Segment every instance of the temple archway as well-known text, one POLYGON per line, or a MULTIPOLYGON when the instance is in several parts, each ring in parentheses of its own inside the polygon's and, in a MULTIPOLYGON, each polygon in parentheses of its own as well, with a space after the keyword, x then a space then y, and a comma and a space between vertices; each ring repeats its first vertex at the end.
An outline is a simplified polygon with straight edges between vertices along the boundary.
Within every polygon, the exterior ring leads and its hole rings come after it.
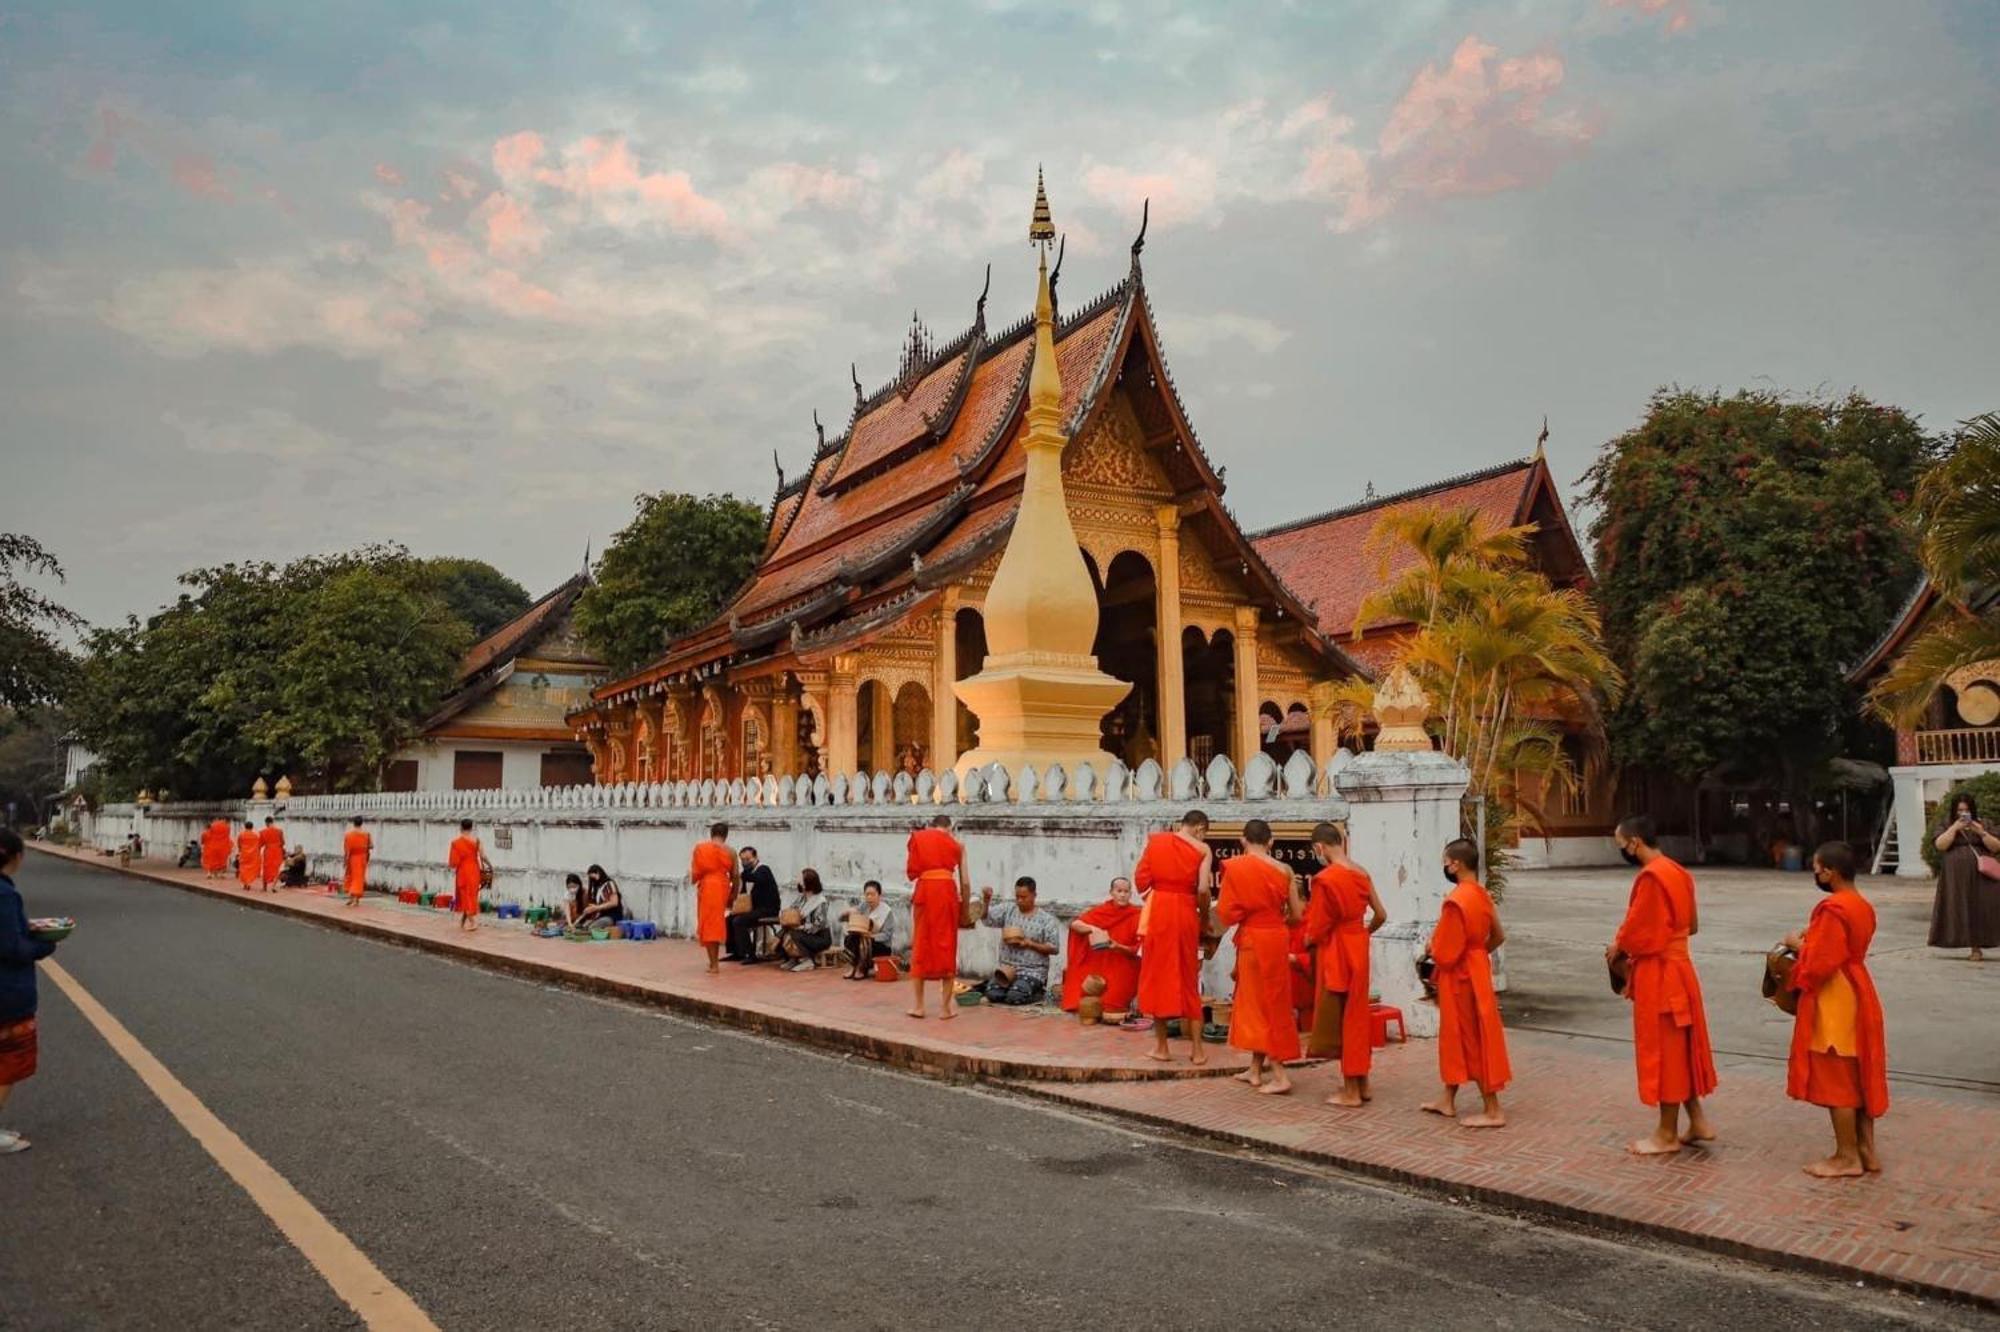
POLYGON ((1101 744, 1131 768, 1147 759, 1159 757, 1157 622, 1157 587, 1152 563, 1135 551, 1117 553, 1100 579, 1094 560, 1084 554, 1099 595, 1099 626, 1093 649, 1100 671, 1131 684, 1133 689, 1102 719, 1101 744))
POLYGON ((1199 767, 1205 766, 1214 755, 1231 753, 1235 697, 1234 634, 1222 628, 1209 638, 1196 625, 1184 628, 1182 638, 1186 726, 1190 759, 1199 767))
MULTIPOLYGON (((983 668, 988 651, 982 612, 974 608, 967 607, 957 610, 954 620, 955 654, 955 680, 963 680, 978 674, 983 668)), ((959 754, 968 753, 977 747, 977 718, 955 695, 952 704, 955 710, 959 754)))
POLYGON ((894 765, 888 771, 918 771, 930 765, 929 744, 933 709, 929 690, 916 681, 906 681, 896 692, 892 708, 894 745, 893 750, 894 765))
POLYGON ((860 771, 867 774, 890 770, 894 767, 892 700, 885 686, 879 680, 869 679, 861 682, 856 691, 856 713, 857 725, 856 762, 860 771))

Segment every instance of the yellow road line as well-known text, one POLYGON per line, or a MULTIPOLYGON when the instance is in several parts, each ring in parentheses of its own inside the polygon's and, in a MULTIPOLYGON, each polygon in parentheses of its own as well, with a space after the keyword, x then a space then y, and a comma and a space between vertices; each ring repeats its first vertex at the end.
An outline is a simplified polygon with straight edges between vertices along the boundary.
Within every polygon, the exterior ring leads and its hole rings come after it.
POLYGON ((65 969, 50 960, 40 966, 117 1053, 216 1162, 240 1186, 332 1288, 336 1295, 359 1315, 370 1328, 398 1331, 436 1328, 431 1319, 281 1175, 242 1141, 153 1055, 65 969))

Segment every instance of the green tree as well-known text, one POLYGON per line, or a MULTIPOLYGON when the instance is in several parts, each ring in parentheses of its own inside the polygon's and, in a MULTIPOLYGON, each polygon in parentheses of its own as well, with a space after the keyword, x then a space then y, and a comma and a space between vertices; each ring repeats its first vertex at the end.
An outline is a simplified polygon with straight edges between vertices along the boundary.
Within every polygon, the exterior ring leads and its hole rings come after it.
POLYGON ((664 492, 636 496, 637 516, 614 537, 597 564, 594 584, 580 596, 575 615, 578 629, 615 672, 632 671, 659 656, 668 640, 706 624, 756 568, 767 529, 763 510, 728 495, 695 496, 664 492))
POLYGON ((0 714, 0 817, 4 817, 6 807, 13 806, 17 822, 40 826, 48 818, 54 798, 60 794, 64 777, 62 737, 65 728, 62 715, 50 708, 36 708, 20 713, 0 714))
POLYGON ((0 710, 21 711, 58 698, 73 674, 75 659, 59 635, 83 627, 81 618, 21 581, 24 576, 41 576, 62 580, 64 573, 57 559, 30 536, 0 532, 0 710))
POLYGON ((450 684, 471 631, 443 600, 431 571, 397 547, 372 547, 340 555, 307 558, 282 567, 266 563, 193 570, 179 580, 189 591, 145 624, 134 621, 93 635, 74 710, 80 735, 101 755, 111 781, 195 796, 239 795, 259 773, 285 773, 307 788, 351 789, 372 786, 384 761, 410 737, 450 684))
POLYGON ((459 557, 436 557, 422 561, 423 566, 436 581, 439 594, 453 611, 470 626, 475 638, 483 638, 527 609, 532 600, 528 592, 517 582, 484 561, 459 557))
POLYGON ((1913 540, 1900 514, 1938 446, 1912 415, 1855 394, 1831 401, 1744 390, 1732 396, 1662 389, 1639 425, 1607 443, 1584 481, 1596 514, 1591 530, 1606 644, 1631 684, 1608 724, 1614 759, 1693 780, 1714 773, 1771 786, 1789 797, 1803 836, 1810 838, 1812 773, 1846 744, 1856 704, 1843 682, 1845 667, 1879 635, 1906 595, 1915 571, 1913 540))

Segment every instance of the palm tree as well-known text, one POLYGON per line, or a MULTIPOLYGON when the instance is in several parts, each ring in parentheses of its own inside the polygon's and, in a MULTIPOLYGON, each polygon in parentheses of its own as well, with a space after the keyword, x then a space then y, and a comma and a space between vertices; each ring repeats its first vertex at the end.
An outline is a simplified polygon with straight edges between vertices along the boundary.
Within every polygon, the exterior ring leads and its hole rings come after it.
POLYGON ((1915 499, 1920 561, 1946 608, 1898 658, 1871 690, 1870 702, 1882 717, 1905 726, 1916 723, 1949 676, 1965 666, 2000 658, 2000 413, 1989 413, 1963 422, 1951 455, 1931 468, 1919 483, 1915 499))

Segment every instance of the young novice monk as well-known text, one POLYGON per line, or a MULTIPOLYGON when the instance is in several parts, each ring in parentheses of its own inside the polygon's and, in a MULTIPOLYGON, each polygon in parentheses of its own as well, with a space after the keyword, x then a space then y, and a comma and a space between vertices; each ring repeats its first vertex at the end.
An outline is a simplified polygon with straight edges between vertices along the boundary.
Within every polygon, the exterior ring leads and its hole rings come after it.
POLYGON ((911 970, 914 1002, 909 1017, 925 1018, 925 982, 934 979, 940 982, 940 1018, 947 1021, 958 1015, 952 989, 957 973, 957 936, 971 889, 964 862, 964 847, 952 834, 950 816, 940 814, 908 837, 905 875, 913 882, 911 970))
POLYGON ((1512 1078, 1490 964, 1490 952, 1505 941, 1491 897, 1477 879, 1479 849, 1467 839, 1450 842, 1443 852, 1443 874, 1454 887, 1446 898, 1430 942, 1440 1014, 1438 1050, 1443 1088, 1442 1097, 1421 1107, 1425 1112, 1456 1117, 1456 1094, 1461 1083, 1476 1082, 1483 1098, 1482 1113, 1459 1120, 1465 1127, 1500 1127, 1506 1123, 1497 1095, 1512 1078))
POLYGON ((358 906, 365 892, 369 860, 372 853, 372 836, 365 830, 363 816, 355 815, 352 820, 352 826, 343 839, 343 854, 345 873, 344 886, 346 894, 346 906, 358 906))
POLYGON ((1339 1053, 1344 1087, 1326 1100, 1327 1105, 1357 1108, 1369 1099, 1368 1079, 1372 1064, 1372 1037, 1370 1029, 1370 936, 1387 922, 1386 912, 1368 874, 1347 857, 1345 833, 1337 824, 1322 821, 1312 832, 1313 848, 1323 867, 1314 878, 1305 921, 1306 940, 1317 949, 1317 1002, 1326 1008, 1316 1016, 1315 1030, 1338 1034, 1326 1049, 1313 1048, 1312 1054, 1339 1053))
POLYGON ((240 886, 247 891, 254 890, 259 885, 261 874, 261 838, 253 821, 246 819, 243 829, 237 836, 237 867, 240 886))
POLYGON ((448 866, 454 874, 454 907, 459 916, 461 932, 476 929, 482 876, 485 865, 484 849, 473 833, 472 820, 466 819, 460 821, 460 833, 448 848, 448 866))
POLYGON ((260 854, 260 885, 266 891, 276 891, 285 860, 285 843, 282 828, 276 824, 274 818, 268 816, 259 834, 260 854))
POLYGON ((1204 839, 1210 822, 1203 812, 1192 809, 1185 814, 1178 829, 1152 833, 1132 876, 1135 887, 1147 895, 1139 929, 1141 943, 1136 1008, 1154 1021, 1155 1046, 1149 1057, 1164 1063, 1170 1059, 1168 1020, 1178 1019, 1192 1043, 1191 1064, 1204 1065, 1200 984, 1203 924, 1208 918, 1213 875, 1211 851, 1204 839))
POLYGON ((1293 1088, 1283 1064, 1300 1056, 1299 1034, 1292 999, 1288 941, 1289 925, 1303 913, 1295 875, 1271 856, 1271 829, 1263 819, 1249 819, 1242 834, 1243 853, 1224 864, 1217 915, 1224 930, 1234 925, 1237 979, 1228 1044, 1250 1052, 1251 1068, 1236 1076, 1263 1094, 1286 1094, 1293 1088))
POLYGON ((740 872, 737 853, 727 844, 728 824, 719 822, 711 825, 708 839, 695 847, 691 855, 690 878, 697 890, 697 939, 707 955, 707 972, 714 975, 719 971, 719 950, 727 935, 727 917, 730 905, 736 895, 740 872))
POLYGON ((1638 1155, 1673 1154, 1685 1143, 1710 1140, 1716 1136, 1699 1100, 1715 1090, 1717 1077, 1709 1041, 1700 984, 1688 950, 1688 940, 1698 927, 1694 880, 1687 870, 1660 851, 1652 819, 1634 814, 1616 826, 1616 839, 1625 861, 1639 867, 1623 922, 1606 952, 1607 964, 1622 954, 1629 960, 1625 995, 1632 1002, 1638 1093, 1643 1104, 1657 1107, 1658 1122, 1652 1135, 1628 1143, 1628 1151, 1638 1155), (1682 1107, 1687 1113, 1687 1131, 1678 1129, 1682 1107))
POLYGON ((1806 1173, 1821 1178, 1853 1177, 1882 1169, 1874 1138, 1874 1123, 1889 1108, 1883 1011, 1865 961, 1876 926, 1875 910, 1852 882, 1859 864, 1849 845, 1836 841, 1824 844, 1814 853, 1812 871, 1816 884, 1826 896, 1814 908, 1803 936, 1794 933, 1784 941, 1799 954, 1790 980, 1799 997, 1788 1067, 1788 1096, 1828 1108, 1836 1141, 1833 1155, 1802 1167, 1806 1173))
POLYGON ((1138 932, 1140 908, 1132 903, 1132 885, 1123 875, 1112 880, 1107 900, 1078 915, 1070 924, 1060 1005, 1065 1011, 1076 1012, 1083 997, 1083 982, 1092 975, 1103 977, 1105 985, 1100 997, 1105 1015, 1123 1013, 1131 1006, 1136 990, 1138 971, 1138 932))
POLYGON ((225 819, 217 818, 204 831, 201 838, 201 853, 202 865, 206 879, 215 879, 223 877, 227 871, 232 832, 229 824, 225 819))

